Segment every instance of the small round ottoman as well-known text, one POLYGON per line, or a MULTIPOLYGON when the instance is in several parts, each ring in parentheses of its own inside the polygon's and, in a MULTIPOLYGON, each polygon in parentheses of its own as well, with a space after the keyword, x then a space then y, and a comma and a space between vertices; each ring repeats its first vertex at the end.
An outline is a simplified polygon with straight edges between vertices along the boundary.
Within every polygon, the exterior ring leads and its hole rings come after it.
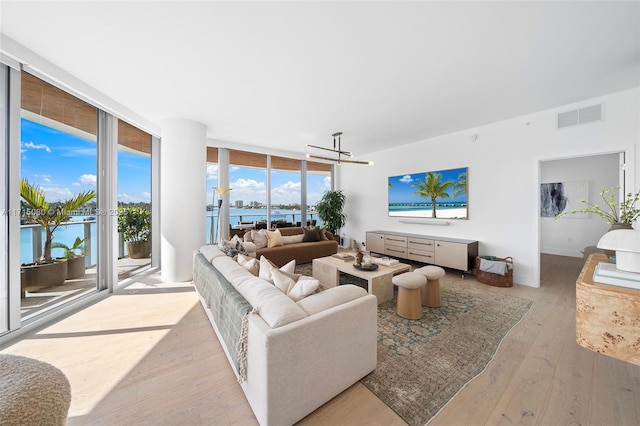
POLYGON ((392 283, 398 287, 397 308, 397 314, 404 318, 413 320, 422 318, 421 294, 421 290, 425 285, 427 281, 426 277, 420 274, 413 272, 407 272, 402 274, 397 275, 392 278, 392 283))
POLYGON ((71 391, 70 384, 66 376, 57 368, 47 363, 26 357, 4 354, 0 354, 0 425, 65 425, 71 400, 71 391))
POLYGON ((423 287, 421 297, 423 306, 436 308, 441 306, 440 287, 439 279, 445 276, 445 272, 443 268, 429 265, 416 269, 414 272, 425 276, 427 280, 426 286, 423 287))

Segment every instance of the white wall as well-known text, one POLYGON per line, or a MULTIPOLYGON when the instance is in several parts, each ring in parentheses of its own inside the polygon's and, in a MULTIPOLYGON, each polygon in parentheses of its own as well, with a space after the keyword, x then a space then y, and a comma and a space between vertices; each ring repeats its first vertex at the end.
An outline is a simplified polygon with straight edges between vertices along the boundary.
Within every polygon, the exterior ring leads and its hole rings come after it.
POLYGON ((375 166, 345 165, 339 167, 339 186, 347 196, 345 212, 349 218, 343 232, 359 241, 364 240, 366 231, 380 229, 478 240, 480 255, 512 256, 515 261, 514 282, 530 286, 539 287, 539 163, 544 160, 628 151, 627 189, 637 191, 640 186, 637 176, 639 129, 639 92, 637 88, 555 109, 520 117, 381 151, 366 155, 366 160, 374 160, 375 166), (453 168, 468 167, 469 220, 451 221, 451 226, 429 226, 429 219, 423 219, 425 225, 403 224, 396 218, 387 217, 387 180, 389 176, 453 168), (604 121, 560 129, 556 128, 556 113, 591 105, 604 102, 604 121), (470 140, 470 134, 479 135, 475 143, 470 140))
MULTIPOLYGON (((586 199, 589 203, 604 205, 599 193, 604 189, 619 185, 619 154, 602 155, 557 160, 543 161, 540 166, 540 181, 544 183, 587 181, 589 192, 586 199)), ((568 256, 583 257, 583 247, 596 245, 602 235, 607 232, 610 225, 597 215, 590 214, 586 215, 572 215, 557 219, 540 217, 540 252, 544 253, 568 256)), ((579 209, 587 207, 579 203, 579 209)))

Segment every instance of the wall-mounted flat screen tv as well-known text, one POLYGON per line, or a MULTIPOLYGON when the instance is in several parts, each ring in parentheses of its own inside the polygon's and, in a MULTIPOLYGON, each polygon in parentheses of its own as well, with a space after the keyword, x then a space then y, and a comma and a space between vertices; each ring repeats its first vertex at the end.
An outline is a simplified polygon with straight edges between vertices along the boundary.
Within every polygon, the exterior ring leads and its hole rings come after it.
POLYGON ((436 218, 447 219, 468 219, 467 168, 452 169, 388 177, 388 211, 390 217, 436 218))

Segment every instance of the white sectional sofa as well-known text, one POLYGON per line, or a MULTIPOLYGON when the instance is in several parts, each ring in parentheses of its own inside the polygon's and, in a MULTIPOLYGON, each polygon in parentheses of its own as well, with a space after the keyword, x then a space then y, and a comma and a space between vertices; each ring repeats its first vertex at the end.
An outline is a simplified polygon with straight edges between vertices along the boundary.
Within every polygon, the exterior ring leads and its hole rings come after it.
POLYGON ((312 294, 296 302, 269 282, 252 274, 214 246, 204 246, 194 256, 194 285, 198 292, 202 303, 260 425, 291 425, 310 413, 375 369, 377 360, 377 306, 376 297, 353 285, 338 286, 312 294), (241 329, 244 318, 246 329, 241 329))

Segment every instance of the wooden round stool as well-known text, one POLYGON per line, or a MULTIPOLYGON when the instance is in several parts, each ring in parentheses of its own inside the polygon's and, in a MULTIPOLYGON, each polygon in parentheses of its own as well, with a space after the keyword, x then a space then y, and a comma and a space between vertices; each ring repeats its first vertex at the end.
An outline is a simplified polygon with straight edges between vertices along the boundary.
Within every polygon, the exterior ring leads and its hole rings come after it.
POLYGON ((420 274, 413 272, 408 272, 397 275, 392 278, 392 283, 398 287, 397 308, 397 314, 403 318, 412 319, 418 319, 422 318, 421 294, 421 290, 425 285, 427 281, 426 277, 420 274))
POLYGON ((429 265, 416 269, 414 272, 422 275, 426 277, 427 281, 426 285, 422 289, 421 300, 422 298, 422 305, 436 308, 441 306, 440 287, 439 279, 445 276, 445 272, 443 268, 429 265))

